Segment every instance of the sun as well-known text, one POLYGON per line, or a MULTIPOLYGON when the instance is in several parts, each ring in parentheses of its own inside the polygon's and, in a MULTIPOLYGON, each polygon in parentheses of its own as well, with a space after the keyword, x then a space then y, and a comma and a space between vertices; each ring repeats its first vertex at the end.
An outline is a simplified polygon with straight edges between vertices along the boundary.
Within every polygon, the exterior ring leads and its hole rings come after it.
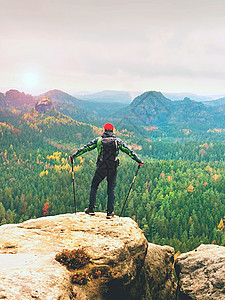
POLYGON ((22 77, 22 80, 24 88, 29 89, 31 89, 37 87, 37 86, 39 82, 39 77, 37 73, 30 71, 28 71, 24 73, 22 77))

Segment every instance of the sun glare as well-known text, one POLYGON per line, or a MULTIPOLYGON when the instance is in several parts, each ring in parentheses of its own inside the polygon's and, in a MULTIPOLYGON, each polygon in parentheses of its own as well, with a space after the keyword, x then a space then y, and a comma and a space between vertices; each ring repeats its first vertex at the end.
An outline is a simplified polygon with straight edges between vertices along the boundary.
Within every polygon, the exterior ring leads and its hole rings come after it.
POLYGON ((26 89, 31 89, 37 86, 37 85, 39 81, 39 77, 36 73, 32 72, 27 72, 23 74, 22 78, 23 84, 26 89))

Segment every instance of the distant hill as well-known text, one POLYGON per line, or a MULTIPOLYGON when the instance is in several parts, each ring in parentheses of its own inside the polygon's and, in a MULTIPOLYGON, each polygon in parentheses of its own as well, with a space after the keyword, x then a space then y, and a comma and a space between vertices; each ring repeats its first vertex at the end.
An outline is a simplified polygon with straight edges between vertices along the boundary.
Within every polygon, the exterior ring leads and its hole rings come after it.
POLYGON ((206 96, 198 95, 191 93, 171 93, 163 92, 163 95, 173 101, 177 101, 182 100, 185 98, 190 98, 192 100, 198 101, 200 102, 205 101, 209 101, 215 99, 211 96, 206 96))
MULTIPOLYGON (((84 122, 90 122, 93 124, 101 125, 105 122, 107 122, 111 114, 119 109, 126 107, 126 104, 121 102, 106 102, 108 101, 102 102, 98 101, 90 100, 85 100, 85 97, 81 100, 66 93, 62 91, 58 90, 52 90, 45 93, 35 97, 37 100, 44 97, 48 97, 53 103, 53 105, 56 109, 64 114, 69 116, 76 120, 84 122)), ((103 101, 103 97, 102 100, 103 101)))
POLYGON ((42 99, 42 98, 46 97, 52 101, 55 108, 62 113, 78 121, 85 122, 90 122, 90 121, 95 119, 94 117, 90 115, 88 111, 85 109, 87 105, 84 101, 76 98, 60 90, 54 89, 40 95, 36 96, 35 97, 36 100, 42 99))
POLYGON ((30 105, 34 105, 35 101, 34 97, 31 95, 23 93, 25 92, 20 92, 17 90, 10 90, 5 93, 5 97, 7 104, 18 108, 18 107, 30 105))
POLYGON ((202 102, 206 105, 211 106, 218 106, 225 105, 225 97, 221 98, 215 100, 204 102, 202 102))
MULTIPOLYGON (((129 123, 134 125, 151 126, 182 126, 201 129, 202 127, 219 126, 225 127, 225 118, 224 114, 225 110, 225 106, 214 106, 213 108, 200 102, 194 101, 187 97, 179 101, 172 101, 164 96, 161 92, 152 91, 148 91, 137 97, 136 97, 128 107, 113 115, 121 120, 119 122, 129 123)), ((222 99, 221 101, 217 103, 222 103, 222 99)))
POLYGON ((98 102, 81 100, 66 93, 62 91, 55 89, 56 90, 51 90, 37 96, 27 95, 25 93, 14 90, 9 91, 4 94, 0 92, 0 108, 6 109, 10 109, 15 108, 24 112, 27 112, 33 108, 38 101, 46 97, 52 101, 53 107, 62 113, 78 121, 87 122, 98 125, 108 121, 109 116, 115 111, 122 108, 127 105, 124 103, 115 102, 111 103, 107 102, 98 102))
POLYGON ((32 107, 35 103, 35 99, 32 95, 26 94, 17 90, 12 89, 3 94, 4 93, 0 93, 0 108, 9 108, 24 109, 28 107, 32 107))
POLYGON ((31 110, 40 99, 47 98, 52 101, 54 107, 62 113, 69 116, 78 121, 85 122, 89 122, 94 119, 85 109, 85 105, 83 100, 76 99, 76 98, 66 93, 59 90, 53 90, 37 96, 34 96, 26 94, 17 90, 9 90, 4 94, 0 92, 0 108, 5 109, 11 109, 15 108, 23 112, 27 112, 31 110))
POLYGON ((95 102, 110 102, 131 103, 132 99, 136 96, 137 96, 138 92, 132 92, 120 91, 106 90, 104 91, 103 91, 91 94, 78 95, 79 98, 85 100, 95 102))
POLYGON ((151 92, 146 92, 139 96, 135 98, 132 102, 129 107, 131 111, 135 117, 137 119, 144 124, 149 125, 153 123, 151 122, 158 123, 164 122, 169 119, 168 118, 171 113, 171 110, 173 106, 173 102, 165 97, 162 93, 154 91, 149 91, 151 92))
POLYGON ((35 97, 36 100, 38 100, 42 98, 46 97, 50 99, 52 100, 50 101, 61 103, 75 105, 81 105, 82 101, 60 90, 54 89, 40 95, 36 96, 35 97))
POLYGON ((211 123, 214 122, 213 117, 213 115, 203 103, 197 101, 191 100, 192 99, 186 97, 181 101, 174 101, 173 104, 173 114, 171 114, 170 119, 170 123, 175 124, 182 124, 193 127, 197 124, 200 126, 207 126, 211 123))
POLYGON ((202 127, 225 128, 225 97, 219 99, 201 102, 192 99, 194 94, 189 94, 191 97, 186 97, 182 100, 172 100, 161 93, 156 91, 148 91, 138 96, 130 103, 126 102, 131 100, 131 96, 129 92, 111 91, 104 91, 100 93, 89 95, 92 101, 82 100, 72 96, 62 91, 55 89, 37 96, 28 95, 17 90, 9 90, 4 94, 0 92, 0 108, 5 109, 10 109, 15 108, 23 112, 27 112, 31 110, 39 100, 45 97, 51 100, 52 104, 55 109, 63 114, 68 116, 77 121, 92 124, 100 127, 106 122, 112 122, 113 124, 124 123, 133 124, 127 128, 134 126, 176 126, 201 128, 202 127), (104 98, 106 102, 101 102, 104 98))

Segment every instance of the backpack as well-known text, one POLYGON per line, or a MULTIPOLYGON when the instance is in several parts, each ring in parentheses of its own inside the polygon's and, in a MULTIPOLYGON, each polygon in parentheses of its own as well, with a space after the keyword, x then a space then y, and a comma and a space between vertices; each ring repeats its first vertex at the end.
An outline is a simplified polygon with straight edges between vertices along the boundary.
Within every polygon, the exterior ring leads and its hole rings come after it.
POLYGON ((106 167, 111 168, 115 167, 117 163, 117 159, 118 149, 117 138, 115 137, 102 137, 101 142, 101 153, 99 157, 99 163, 100 161, 102 166, 104 164, 106 167))

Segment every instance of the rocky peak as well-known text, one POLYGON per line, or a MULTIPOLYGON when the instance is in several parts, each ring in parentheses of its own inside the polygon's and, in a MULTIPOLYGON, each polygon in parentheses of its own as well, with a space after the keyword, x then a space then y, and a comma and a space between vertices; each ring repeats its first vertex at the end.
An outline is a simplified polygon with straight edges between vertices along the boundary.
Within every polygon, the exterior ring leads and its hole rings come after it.
POLYGON ((171 113, 171 109, 173 108, 173 102, 165 97, 164 96, 161 92, 151 91, 147 92, 146 92, 135 98, 129 107, 133 115, 136 119, 141 121, 141 123, 145 125, 152 126, 153 124, 157 125, 158 124, 167 122, 169 118, 171 113))
POLYGON ((167 104, 171 104, 172 102, 172 101, 166 98, 161 92, 151 91, 147 91, 134 99, 131 104, 131 107, 134 107, 140 105, 144 105, 148 104, 155 105, 159 105, 161 106, 167 104))
POLYGON ((43 98, 37 101, 37 103, 35 105, 35 109, 40 113, 44 113, 52 108, 52 103, 50 99, 46 97, 43 98))

